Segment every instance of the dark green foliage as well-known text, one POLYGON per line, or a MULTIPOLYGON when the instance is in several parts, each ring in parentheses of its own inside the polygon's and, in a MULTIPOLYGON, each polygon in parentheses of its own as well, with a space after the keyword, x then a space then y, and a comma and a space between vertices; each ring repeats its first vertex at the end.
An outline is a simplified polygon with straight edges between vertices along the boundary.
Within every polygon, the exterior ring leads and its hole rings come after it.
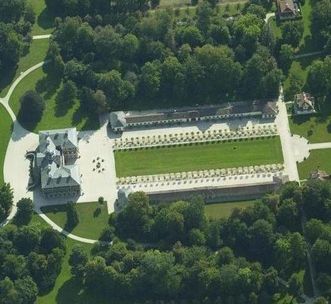
MULTIPOLYGON (((198 5, 196 20, 179 22, 171 10, 160 10, 146 16, 123 19, 113 11, 120 8, 113 3, 109 15, 104 10, 99 17, 106 18, 107 22, 102 22, 96 28, 97 18, 85 18, 84 22, 79 16, 68 18, 58 24, 49 54, 50 63, 47 68, 49 72, 60 76, 64 72, 65 79, 75 82, 79 92, 83 96, 82 103, 90 110, 100 113, 104 111, 149 106, 160 107, 163 102, 177 106, 224 102, 228 100, 272 97, 277 96, 281 74, 272 55, 260 49, 261 61, 246 62, 258 51, 260 39, 272 52, 274 48, 274 40, 264 27, 264 8, 253 4, 243 16, 236 18, 232 25, 219 15, 217 8, 213 8, 215 3, 202 2, 198 5), (155 105, 156 100, 160 100, 160 105, 155 105), (253 84, 248 79, 255 79, 253 84)), ((65 14, 69 2, 62 0, 56 6, 64 8, 55 14, 65 14)), ((92 8, 95 4, 88 4, 90 15, 93 16, 95 12, 92 8)), ((76 11, 73 15, 86 16, 80 11, 76 11)), ((53 10, 50 2, 48 7, 53 10)))
POLYGON ((6 68, 11 68, 15 66, 18 62, 23 45, 22 41, 22 37, 16 32, 11 24, 5 24, 0 21, 0 42, 1 40, 0 49, 0 70, 3 74, 6 68))
MULTIPOLYGON (((301 226, 301 217, 304 212, 308 218, 312 217, 311 210, 317 217, 317 213, 310 205, 314 199, 316 206, 327 208, 326 202, 331 198, 330 184, 321 182, 309 183, 301 187, 296 183, 291 182, 284 185, 279 192, 266 195, 261 202, 245 209, 234 211, 230 217, 221 221, 210 221, 205 218, 203 200, 199 198, 162 205, 149 204, 148 197, 142 192, 130 194, 128 204, 121 213, 112 215, 110 222, 115 228, 115 236, 132 238, 127 244, 114 237, 112 247, 101 243, 93 249, 94 256, 87 261, 87 255, 80 249, 75 249, 71 257, 72 272, 77 276, 85 277, 84 287, 106 297, 111 296, 125 300, 155 301, 160 300, 217 303, 220 298, 228 303, 270 303, 276 294, 285 292, 297 299, 306 291, 302 277, 302 272, 307 272, 307 247, 305 237, 313 244, 311 254, 318 273, 318 285, 324 290, 328 288, 331 266, 330 225, 314 218, 306 223, 304 238, 301 226), (143 241, 146 248, 141 247, 136 241, 143 241)), ((318 212, 327 221, 326 215, 318 212)), ((114 228, 110 225, 109 232, 114 228)))
POLYGON ((19 279, 15 281, 15 286, 21 300, 22 300, 22 304, 34 304, 37 299, 38 292, 38 288, 36 284, 30 276, 26 276, 25 278, 19 279))
POLYGON ((13 203, 13 191, 10 186, 9 184, 5 184, 0 187, 0 221, 2 221, 8 216, 13 203))
POLYGON ((47 228, 42 231, 40 243, 40 251, 47 254, 51 253, 53 249, 58 248, 62 249, 63 250, 65 249, 64 240, 62 236, 56 231, 51 228, 47 228))
POLYGON ((20 110, 18 115, 19 119, 22 123, 30 128, 31 128, 37 124, 41 119, 42 115, 45 108, 45 103, 43 99, 37 92, 33 91, 28 91, 21 97, 20 101, 21 105, 20 110))
POLYGON ((331 95, 331 85, 330 87, 331 79, 331 57, 329 56, 322 61, 320 60, 313 62, 308 71, 307 85, 311 93, 318 97, 321 96, 321 97, 331 95))
POLYGON ((88 255, 86 251, 80 246, 76 245, 72 250, 69 260, 69 263, 71 267, 71 271, 73 275, 77 277, 78 279, 82 280, 85 268, 85 266, 88 260, 88 255))
POLYGON ((54 243, 54 237, 50 234, 55 234, 60 237, 57 231, 50 232, 51 228, 42 231, 39 226, 32 225, 19 227, 8 225, 0 230, 0 258, 1 262, 0 273, 0 287, 1 303, 30 304, 35 303, 38 293, 52 288, 61 269, 61 265, 64 252, 64 242, 54 243), (52 243, 52 249, 47 253, 45 249, 45 243, 52 243))
POLYGON ((33 214, 33 204, 32 200, 27 198, 22 198, 17 204, 17 212, 14 219, 16 224, 19 225, 27 225, 31 221, 33 214))
POLYGON ((287 21, 283 23, 281 27, 283 43, 291 45, 292 47, 296 47, 298 46, 304 31, 303 24, 303 20, 298 20, 300 21, 287 21))
POLYGON ((68 202, 66 206, 66 212, 67 216, 66 227, 64 228, 71 230, 78 225, 79 221, 79 216, 75 204, 71 202, 68 202))

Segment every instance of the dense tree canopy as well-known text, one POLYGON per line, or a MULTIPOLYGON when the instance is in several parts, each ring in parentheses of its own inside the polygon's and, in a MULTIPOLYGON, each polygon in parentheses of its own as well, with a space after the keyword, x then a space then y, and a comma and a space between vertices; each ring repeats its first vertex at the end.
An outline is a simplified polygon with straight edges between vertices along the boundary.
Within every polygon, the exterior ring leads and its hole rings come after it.
POLYGON ((256 98, 274 97, 278 95, 279 86, 282 75, 270 50, 261 46, 261 42, 269 48, 272 41, 264 26, 264 9, 255 4, 247 8, 242 15, 237 17, 232 21, 226 20, 212 4, 205 1, 198 5, 195 17, 181 17, 175 14, 173 10, 159 10, 152 13, 137 14, 135 11, 143 12, 149 5, 148 1, 130 1, 129 7, 125 1, 119 5, 116 1, 109 7, 103 1, 85 1, 83 6, 80 1, 75 2, 62 0, 56 6, 63 9, 56 11, 52 1, 47 1, 48 6, 56 15, 69 16, 58 22, 49 54, 48 70, 66 79, 75 83, 78 90, 78 97, 86 101, 83 106, 98 113, 109 110, 149 107, 159 107, 164 103, 178 106, 222 102, 239 99, 250 100, 256 98), (102 12, 96 8, 104 3, 102 12), (127 18, 122 18, 125 11, 127 18), (67 13, 68 8, 72 13, 67 13))

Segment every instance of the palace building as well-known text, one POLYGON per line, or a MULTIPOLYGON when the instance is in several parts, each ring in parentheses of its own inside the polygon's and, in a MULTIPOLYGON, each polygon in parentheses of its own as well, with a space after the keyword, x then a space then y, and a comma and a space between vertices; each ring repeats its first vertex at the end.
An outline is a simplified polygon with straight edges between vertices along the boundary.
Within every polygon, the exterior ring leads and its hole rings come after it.
POLYGON ((81 177, 79 167, 76 163, 79 154, 78 143, 78 134, 76 128, 71 128, 69 129, 65 129, 46 131, 41 131, 39 134, 39 145, 35 151, 34 166, 34 180, 38 181, 37 184, 40 184, 41 191, 46 198, 67 197, 73 197, 80 196, 81 192, 81 177))

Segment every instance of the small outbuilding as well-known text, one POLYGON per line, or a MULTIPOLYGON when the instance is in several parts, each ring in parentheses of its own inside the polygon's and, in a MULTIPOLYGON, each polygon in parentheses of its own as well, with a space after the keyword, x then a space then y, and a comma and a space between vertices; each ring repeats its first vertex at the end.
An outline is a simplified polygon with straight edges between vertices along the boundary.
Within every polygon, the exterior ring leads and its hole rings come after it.
POLYGON ((318 169, 316 170, 311 172, 310 175, 310 179, 315 180, 319 180, 323 181, 326 180, 330 180, 330 174, 329 174, 326 172, 318 169))
POLYGON ((315 106, 315 98, 308 93, 303 92, 299 94, 297 94, 295 95, 294 100, 294 110, 295 114, 300 115, 305 114, 309 114, 316 113, 315 106))
POLYGON ((280 21, 283 21, 296 19, 300 17, 301 16, 300 9, 298 2, 291 0, 277 0, 277 15, 280 21))

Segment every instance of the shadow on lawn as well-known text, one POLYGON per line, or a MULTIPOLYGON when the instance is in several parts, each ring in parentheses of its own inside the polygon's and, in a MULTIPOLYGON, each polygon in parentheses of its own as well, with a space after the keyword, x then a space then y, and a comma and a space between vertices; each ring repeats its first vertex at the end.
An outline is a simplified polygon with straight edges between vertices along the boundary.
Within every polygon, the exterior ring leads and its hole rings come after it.
POLYGON ((56 304, 65 304, 69 303, 74 304, 82 304, 80 303, 89 304, 96 304, 94 303, 103 304, 109 303, 114 304, 128 304, 128 302, 113 300, 108 298, 107 300, 103 299, 98 295, 90 293, 85 292, 82 288, 81 284, 76 278, 71 278, 65 282, 60 288, 57 294, 56 299, 56 304))
POLYGON ((99 119, 97 114, 96 113, 92 111, 88 111, 80 104, 79 108, 77 109, 73 115, 72 120, 72 125, 76 125, 80 124, 84 119, 86 121, 85 122, 81 129, 82 131, 93 130, 98 130, 100 127, 99 119))
POLYGON ((52 29, 50 28, 54 27, 54 16, 49 12, 47 8, 45 8, 40 14, 37 19, 37 23, 39 27, 45 30, 52 29))

